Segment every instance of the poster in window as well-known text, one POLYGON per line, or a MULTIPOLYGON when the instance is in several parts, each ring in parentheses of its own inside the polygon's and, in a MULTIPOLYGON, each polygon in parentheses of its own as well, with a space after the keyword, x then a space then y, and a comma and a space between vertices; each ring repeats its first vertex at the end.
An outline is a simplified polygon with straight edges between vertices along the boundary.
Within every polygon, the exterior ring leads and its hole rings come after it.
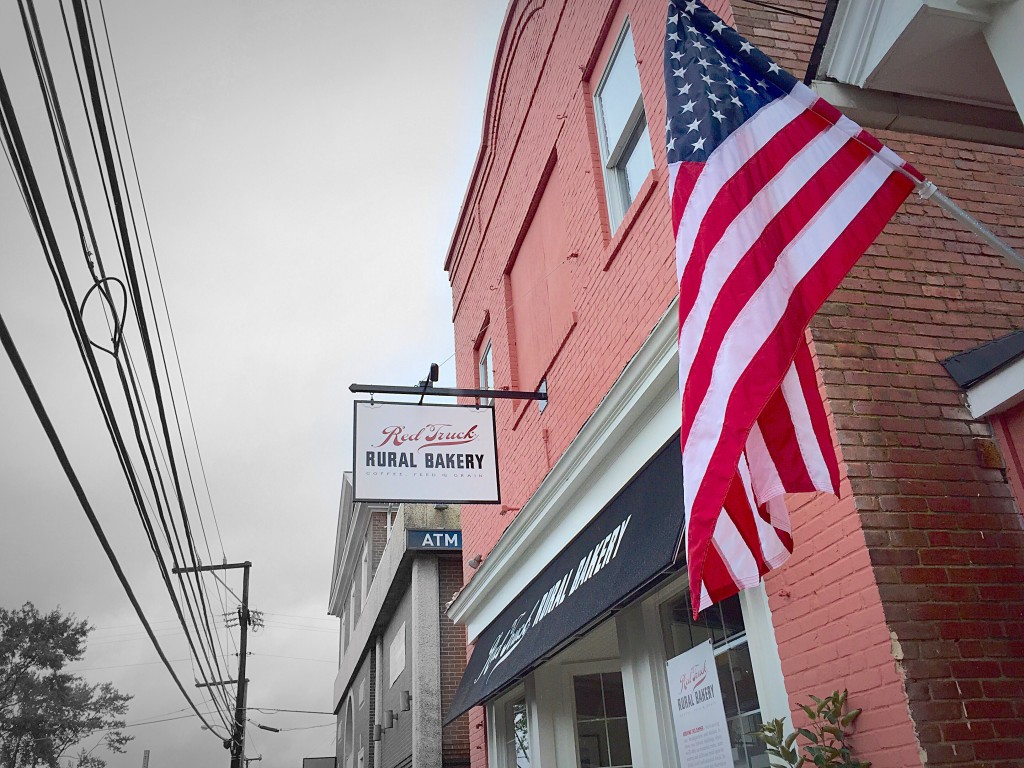
POLYGON ((721 689, 711 641, 707 641, 671 659, 666 663, 677 748, 681 764, 691 768, 733 768, 734 764, 721 689))

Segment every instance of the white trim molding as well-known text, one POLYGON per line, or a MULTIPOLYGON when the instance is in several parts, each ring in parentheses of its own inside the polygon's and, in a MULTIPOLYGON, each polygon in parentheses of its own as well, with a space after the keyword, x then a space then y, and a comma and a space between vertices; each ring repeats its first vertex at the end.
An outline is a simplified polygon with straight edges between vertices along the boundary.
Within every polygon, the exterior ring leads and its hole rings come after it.
POLYGON ((982 419, 994 413, 1003 411, 1016 405, 1024 400, 1024 357, 1021 357, 989 376, 966 388, 967 404, 973 418, 982 419))

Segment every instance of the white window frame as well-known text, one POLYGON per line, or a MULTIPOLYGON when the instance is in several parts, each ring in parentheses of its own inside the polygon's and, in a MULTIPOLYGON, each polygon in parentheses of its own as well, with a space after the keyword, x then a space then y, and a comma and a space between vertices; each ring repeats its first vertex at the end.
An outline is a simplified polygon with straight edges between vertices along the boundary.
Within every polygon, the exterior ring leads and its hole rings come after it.
MULTIPOLYGON (((495 388, 494 380, 493 357, 493 350, 492 341, 489 337, 482 346, 478 360, 478 380, 480 389, 491 389, 495 388)), ((493 398, 480 398, 481 405, 487 405, 493 402, 493 398)))
POLYGON ((386 541, 390 542, 395 522, 397 505, 389 504, 385 508, 386 530, 386 541))
MULTIPOLYGON (((778 718, 784 719, 786 731, 792 730, 788 696, 763 581, 758 586, 741 591, 739 597, 755 683, 757 687, 762 722, 778 718)), ((659 720, 668 724, 673 723, 668 682, 665 667, 669 653, 664 636, 662 618, 663 607, 679 599, 688 586, 688 580, 684 577, 671 583, 643 601, 639 608, 647 622, 638 619, 633 625, 643 631, 646 625, 647 650, 659 672, 660 685, 656 698, 658 710, 656 717, 640 719, 652 722, 659 720), (648 639, 656 634, 658 641, 648 639)), ((674 724, 668 727, 666 745, 675 751, 674 724)), ((657 738, 657 729, 652 733, 636 734, 640 739, 657 738)), ((620 649, 623 644, 623 630, 620 629, 620 649)), ((630 618, 625 612, 619 615, 624 619, 630 618)))
POLYGON ((353 579, 350 585, 349 605, 350 625, 350 632, 354 632, 358 620, 357 599, 355 580, 353 579))
MULTIPOLYGON (((608 208, 609 220, 614 233, 639 191, 634 189, 631 196, 625 170, 625 166, 639 142, 644 140, 644 133, 650 143, 642 90, 638 92, 636 101, 620 134, 616 136, 607 136, 606 122, 601 101, 601 94, 613 67, 622 51, 625 38, 632 33, 628 16, 623 25, 594 92, 593 100, 608 208)), ((634 39, 633 68, 637 68, 634 39)))
MULTIPOLYGON (((576 760, 576 764, 580 765, 578 721, 574 681, 575 677, 599 674, 623 673, 620 658, 569 663, 562 666, 563 683, 567 694, 573 728, 572 734, 576 760)), ((633 718, 629 717, 629 703, 627 700, 627 727, 633 718)), ((631 753, 634 747, 631 731, 629 736, 631 753)), ((639 762, 634 755, 631 762, 635 765, 639 762)), ((626 681, 623 674, 623 683, 625 688, 626 681)), ((629 693, 624 692, 627 698, 629 693)))
POLYGON ((369 589, 370 581, 370 544, 371 540, 369 532, 364 539, 362 551, 362 602, 365 604, 369 589))
POLYGON ((539 768, 537 722, 535 704, 525 685, 521 684, 508 693, 487 705, 487 721, 489 753, 488 763, 491 768, 517 768, 515 762, 509 760, 506 745, 512 737, 510 732, 511 724, 509 713, 512 706, 521 701, 525 703, 528 729, 530 768, 539 768))

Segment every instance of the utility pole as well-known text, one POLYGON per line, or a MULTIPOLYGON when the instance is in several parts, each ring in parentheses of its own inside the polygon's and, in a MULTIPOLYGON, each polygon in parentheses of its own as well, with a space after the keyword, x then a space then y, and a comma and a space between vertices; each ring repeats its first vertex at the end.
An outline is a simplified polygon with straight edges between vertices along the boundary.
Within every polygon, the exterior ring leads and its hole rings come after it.
POLYGON ((239 661, 238 681, 236 699, 235 724, 231 748, 231 768, 243 768, 247 686, 246 671, 247 649, 247 631, 250 619, 248 604, 249 590, 249 570, 252 562, 244 562, 243 579, 242 603, 238 610, 240 630, 239 661))
POLYGON ((248 604, 250 561, 246 561, 242 563, 176 568, 171 569, 174 574, 243 568, 243 580, 242 601, 238 610, 240 633, 239 656, 239 666, 234 725, 231 738, 225 742, 225 747, 230 749, 231 759, 230 768, 243 768, 244 756, 244 745, 247 691, 246 667, 247 649, 247 630, 251 620, 248 604))

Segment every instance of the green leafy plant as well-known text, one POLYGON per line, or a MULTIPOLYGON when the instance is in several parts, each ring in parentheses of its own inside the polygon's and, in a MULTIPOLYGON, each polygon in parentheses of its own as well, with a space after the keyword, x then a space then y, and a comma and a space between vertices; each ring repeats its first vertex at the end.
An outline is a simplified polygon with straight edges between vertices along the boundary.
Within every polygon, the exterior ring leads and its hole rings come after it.
POLYGON ((798 704, 809 719, 809 728, 802 727, 786 735, 783 720, 777 719, 764 723, 756 734, 767 746, 773 768, 802 768, 806 762, 818 768, 870 768, 872 762, 856 760, 852 755, 848 742, 847 728, 853 724, 862 712, 861 708, 844 713, 848 694, 847 690, 834 692, 825 698, 810 696, 815 705, 798 704), (797 745, 798 735, 805 743, 797 745), (802 757, 799 753, 800 747, 806 753, 802 757))

